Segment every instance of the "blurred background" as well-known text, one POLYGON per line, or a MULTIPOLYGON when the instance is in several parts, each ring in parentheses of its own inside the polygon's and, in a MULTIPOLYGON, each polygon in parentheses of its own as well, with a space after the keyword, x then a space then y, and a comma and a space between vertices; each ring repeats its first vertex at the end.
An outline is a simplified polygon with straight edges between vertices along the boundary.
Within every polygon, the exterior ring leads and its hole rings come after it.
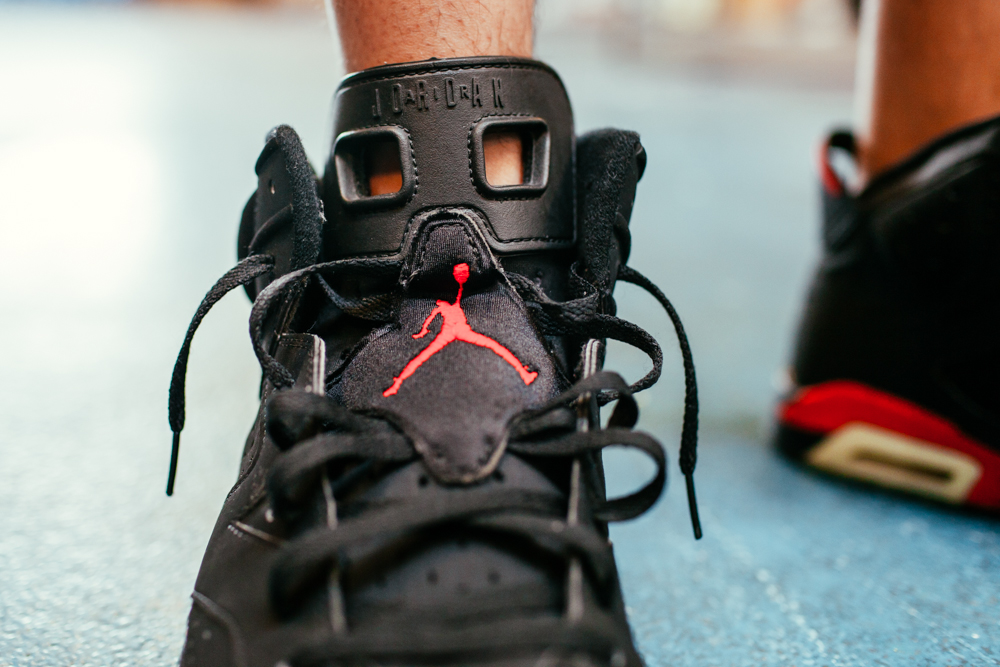
MULTIPOLYGON (((255 413, 259 372, 247 338, 248 301, 240 292, 223 299, 200 330, 190 358, 188 415, 175 498, 163 496, 169 452, 166 400, 171 367, 188 322, 205 290, 235 262, 235 232, 243 204, 256 186, 253 166, 268 128, 283 122, 297 128, 317 169, 330 146, 329 102, 343 69, 321 2, 0 2, 0 309, 0 665, 172 665, 180 653, 191 590, 205 543, 236 472, 243 441, 255 413)), ((805 473, 774 457, 767 438, 799 309, 819 248, 815 148, 827 129, 850 123, 855 34, 851 5, 843 0, 538 0, 537 55, 561 72, 575 107, 578 132, 610 125, 639 130, 650 157, 633 218, 633 264, 670 295, 688 328, 699 373, 703 429, 698 480, 706 539, 693 542, 679 484, 646 517, 613 530, 632 626, 650 665, 988 665, 1000 656, 1000 531, 994 522, 805 473)), ((682 394, 680 364, 669 325, 653 301, 628 285, 619 287, 620 313, 655 333, 668 360, 662 383, 641 396, 641 427, 659 436, 675 459, 682 394)), ((641 461, 610 455, 611 488, 625 491, 649 473, 641 461)), ((646 370, 643 358, 614 347, 609 364, 633 379, 646 370)))

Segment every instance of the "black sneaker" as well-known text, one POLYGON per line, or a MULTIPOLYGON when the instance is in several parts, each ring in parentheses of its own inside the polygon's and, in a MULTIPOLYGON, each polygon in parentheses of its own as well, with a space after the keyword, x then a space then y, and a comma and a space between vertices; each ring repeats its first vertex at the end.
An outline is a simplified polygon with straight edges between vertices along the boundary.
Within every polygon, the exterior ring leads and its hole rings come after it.
POLYGON ((941 138, 871 182, 860 194, 851 195, 829 163, 832 151, 854 152, 854 140, 848 132, 833 134, 823 153, 825 254, 808 300, 792 368, 793 389, 780 405, 777 442, 783 452, 816 468, 950 503, 1000 510, 1000 312, 1000 118, 961 129, 941 138))
POLYGON ((335 95, 335 144, 323 180, 317 183, 294 132, 282 126, 273 133, 257 165, 259 189, 246 208, 240 234, 240 263, 209 292, 190 327, 171 385, 171 425, 175 435, 169 494, 183 419, 183 375, 191 338, 203 314, 225 292, 243 283, 254 299, 250 333, 264 373, 261 412, 246 444, 240 476, 223 509, 197 578, 182 666, 364 665, 581 665, 624 667, 640 665, 625 616, 606 524, 646 512, 661 494, 667 473, 663 449, 651 436, 631 430, 638 413, 632 394, 653 384, 660 373, 661 350, 647 332, 614 316, 613 285, 623 279, 653 292, 675 322, 685 361, 687 396, 681 458, 697 533, 693 496, 697 402, 693 366, 680 322, 660 290, 627 266, 631 202, 646 159, 635 133, 607 130, 575 139, 569 102, 556 73, 538 62, 505 58, 474 58, 380 67, 347 77, 335 95), (631 495, 606 500, 600 451, 611 444, 638 449, 656 462, 655 478, 631 495), (511 133, 523 143, 523 183, 496 187, 486 179, 483 138, 496 130, 511 133), (601 368, 607 338, 622 340, 650 354, 654 369, 632 386, 601 368), (374 172, 396 176, 395 191, 371 190, 374 172), (617 400, 606 429, 601 427, 598 406, 617 400))

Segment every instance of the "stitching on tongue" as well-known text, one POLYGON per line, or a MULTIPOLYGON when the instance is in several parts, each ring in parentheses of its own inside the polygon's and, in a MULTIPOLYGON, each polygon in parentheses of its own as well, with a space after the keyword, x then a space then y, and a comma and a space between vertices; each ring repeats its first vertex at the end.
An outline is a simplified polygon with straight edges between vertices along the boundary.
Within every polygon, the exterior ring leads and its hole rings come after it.
POLYGON ((458 292, 454 304, 439 299, 435 307, 425 320, 419 333, 411 335, 415 340, 427 335, 429 326, 439 314, 442 318, 441 329, 431 343, 406 364, 398 376, 394 378, 392 385, 383 392, 384 398, 396 394, 404 381, 412 375, 424 363, 452 342, 461 341, 489 349, 506 361, 518 372, 525 385, 530 385, 537 376, 538 372, 530 371, 504 346, 495 340, 472 330, 460 305, 463 287, 470 274, 468 263, 458 263, 453 268, 453 275, 458 285, 458 292))

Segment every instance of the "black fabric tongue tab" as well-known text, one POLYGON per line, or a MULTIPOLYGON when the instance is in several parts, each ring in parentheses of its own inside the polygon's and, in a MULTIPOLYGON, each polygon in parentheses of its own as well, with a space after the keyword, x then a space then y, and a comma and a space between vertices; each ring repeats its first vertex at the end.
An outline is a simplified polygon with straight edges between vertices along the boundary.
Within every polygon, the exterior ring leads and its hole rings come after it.
POLYGON ((413 441, 432 474, 442 483, 470 483, 491 474, 503 453, 506 429, 511 418, 522 410, 542 403, 564 389, 566 384, 529 319, 523 301, 509 285, 488 248, 470 211, 444 210, 425 217, 409 245, 408 258, 401 277, 404 291, 395 321, 373 332, 344 370, 334 392, 350 408, 375 408, 387 414, 413 441))
POLYGON ((574 129, 571 106, 561 80, 551 68, 534 60, 502 57, 479 57, 435 60, 371 68, 344 79, 334 100, 334 145, 323 176, 322 191, 329 222, 325 230, 324 255, 330 258, 366 255, 396 255, 404 250, 404 237, 417 214, 433 207, 465 207, 481 212, 485 239, 496 254, 568 248, 574 241, 575 180, 573 174, 574 129), (496 185, 487 180, 483 141, 493 132, 513 133, 522 140, 523 184, 496 185), (372 169, 381 174, 397 158, 402 177, 398 191, 372 194, 369 186, 372 169))

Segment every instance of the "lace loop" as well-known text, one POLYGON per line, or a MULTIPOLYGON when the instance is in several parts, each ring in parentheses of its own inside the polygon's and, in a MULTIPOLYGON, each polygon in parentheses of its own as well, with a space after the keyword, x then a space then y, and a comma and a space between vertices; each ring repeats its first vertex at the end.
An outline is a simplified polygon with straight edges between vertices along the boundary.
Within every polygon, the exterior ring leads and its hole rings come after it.
POLYGON ((294 383, 294 378, 290 371, 274 358, 266 349, 267 341, 263 331, 264 325, 274 306, 284 302, 285 292, 293 288, 300 288, 317 269, 314 265, 285 274, 268 284, 257 296, 251 309, 250 322, 250 334, 253 347, 265 377, 277 389, 290 388, 294 383))
POLYGON ((536 408, 522 412, 515 419, 515 424, 536 418, 561 407, 567 406, 588 394, 604 392, 613 393, 618 397, 618 403, 614 409, 608 425, 630 427, 634 425, 638 416, 638 408, 633 397, 631 389, 619 373, 601 370, 578 381, 570 388, 536 408))
MULTIPOLYGON (((341 259, 315 264, 289 273, 270 283, 258 296, 253 305, 250 320, 250 333, 255 353, 267 379, 278 389, 290 387, 295 383, 291 373, 270 354, 265 346, 264 325, 273 308, 286 300, 289 292, 301 286, 312 277, 324 274, 333 274, 339 270, 361 271, 366 270, 386 274, 399 271, 399 262, 378 258, 341 259)), ((319 284, 330 300, 347 313, 366 319, 381 319, 391 315, 391 295, 384 294, 352 300, 339 295, 324 278, 319 284)))
POLYGON ((662 306, 673 324, 682 355, 685 383, 685 405, 683 417, 679 459, 680 468, 685 477, 688 502, 695 539, 701 539, 702 533, 696 499, 693 475, 697 460, 698 400, 697 385, 693 357, 685 330, 679 316, 671 303, 659 288, 642 274, 628 266, 621 266, 619 272, 619 279, 639 286, 653 296, 662 306))
POLYGON ((355 433, 365 433, 369 428, 381 426, 381 422, 367 417, 329 400, 323 395, 296 389, 275 392, 269 399, 265 407, 265 422, 267 431, 277 447, 283 451, 289 450, 293 445, 314 436, 322 431, 331 431, 355 433))
MULTIPOLYGON (((660 376, 662 368, 662 352, 659 345, 653 337, 639 326, 617 317, 597 312, 598 296, 596 290, 584 297, 564 302, 557 302, 548 297, 535 283, 520 275, 510 274, 511 282, 525 300, 541 332, 546 335, 569 335, 590 338, 608 338, 629 344, 647 354, 652 363, 652 369, 643 377, 629 387, 632 393, 637 393, 655 384, 660 376)), ((602 405, 618 398, 617 392, 612 391, 599 394, 599 401, 602 405)))
POLYGON ((342 311, 354 317, 368 321, 381 322, 387 321, 392 317, 393 303, 392 294, 386 293, 355 299, 349 299, 341 295, 333 289, 321 274, 317 280, 329 300, 342 311))
MULTIPOLYGON (((630 344, 646 353, 653 363, 653 368, 642 378, 628 387, 633 394, 653 385, 659 378, 662 367, 662 350, 650 334, 636 325, 611 315, 597 313, 598 291, 574 271, 572 276, 578 288, 585 296, 566 302, 557 302, 551 299, 531 280, 515 274, 511 274, 511 282, 527 301, 543 333, 550 335, 586 335, 599 338, 609 338, 630 344)), ((697 459, 698 400, 696 375, 690 345, 680 318, 672 304, 658 287, 642 274, 628 266, 619 267, 617 279, 637 285, 655 298, 661 305, 673 324, 678 340, 684 369, 685 389, 685 403, 680 445, 679 464, 685 479, 687 496, 693 531, 697 540, 703 536, 697 505, 693 475, 697 459)), ((620 390, 603 390, 597 395, 601 405, 621 396, 620 390)))
POLYGON ((173 439, 166 494, 172 496, 178 461, 180 441, 180 434, 183 429, 185 420, 185 386, 187 366, 191 346, 195 333, 206 315, 215 304, 230 291, 248 283, 272 270, 274 265, 274 258, 269 255, 251 255, 241 261, 220 278, 204 297, 190 323, 174 367, 169 390, 168 409, 168 419, 173 435, 173 439))
POLYGON ((268 481, 268 488, 275 512, 288 516, 294 507, 305 499, 307 490, 318 478, 322 467, 342 459, 361 459, 384 462, 404 462, 416 458, 416 453, 403 436, 392 432, 360 435, 348 434, 330 434, 320 435, 301 443, 279 457, 274 466, 268 481))
POLYGON ((662 446, 653 438, 645 433, 619 428, 608 428, 598 430, 572 433, 556 439, 539 442, 512 442, 507 446, 510 451, 527 455, 560 457, 578 455, 584 452, 601 450, 610 446, 620 446, 640 450, 651 458, 658 467, 653 479, 636 492, 614 499, 597 501, 593 514, 596 519, 607 522, 617 522, 632 519, 648 510, 658 499, 666 483, 666 460, 662 446))

